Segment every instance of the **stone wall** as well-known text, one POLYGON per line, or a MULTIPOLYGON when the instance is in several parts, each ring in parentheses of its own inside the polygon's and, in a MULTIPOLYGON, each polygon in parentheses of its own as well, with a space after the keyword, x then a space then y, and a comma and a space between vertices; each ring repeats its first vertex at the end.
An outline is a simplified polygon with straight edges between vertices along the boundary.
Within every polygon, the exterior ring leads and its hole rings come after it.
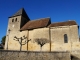
MULTIPOLYGON (((28 51, 26 50, 31 51, 41 51, 39 50, 46 51, 70 51, 70 53, 72 49, 73 50, 72 46, 73 48, 74 46, 74 51, 76 48, 80 48, 79 47, 74 45, 76 44, 76 42, 79 42, 78 34, 78 30, 77 25, 72 25, 74 26, 61 26, 57 27, 45 28, 47 27, 43 28, 34 29, 27 31, 29 30, 21 31, 23 32, 17 31, 13 31, 15 30, 10 31, 10 32, 6 39, 8 41, 6 43, 8 42, 8 50, 20 50, 20 45, 18 41, 13 40, 15 35, 16 36, 19 38, 24 36, 25 35, 27 37, 26 40, 30 40, 28 43, 27 45, 27 43, 23 45, 22 46, 22 50, 24 51, 28 51), (42 48, 41 50, 40 43, 39 45, 36 41, 35 43, 35 39, 39 39, 44 40, 46 39, 46 42, 48 39, 48 43, 44 44, 42 47, 42 48), (68 42, 69 43, 64 43, 64 34, 67 34, 68 42), (72 44, 72 43, 75 43, 73 46, 72 44)), ((5 47, 7 47, 7 44, 6 45, 5 43, 5 47)), ((78 43, 77 45, 79 45, 78 43)))
POLYGON ((70 34, 71 42, 79 42, 79 34, 78 29, 78 25, 72 25, 74 26, 70 26, 70 34))
MULTIPOLYGON (((28 32, 27 30, 25 31, 21 31, 23 32, 17 31, 11 31, 8 36, 5 37, 8 39, 5 39, 9 42, 8 43, 6 42, 5 46, 5 50, 8 50, 6 49, 11 50, 20 50, 20 45, 21 46, 18 40, 17 42, 16 39, 13 37, 17 36, 15 37, 20 38, 22 37, 23 39, 23 36, 27 37, 27 38, 22 41, 23 43, 21 44, 25 43, 23 46, 22 44, 22 49, 21 50, 26 50, 27 52, 27 42, 26 44, 25 41, 26 39, 26 43, 28 39, 28 32), (14 41, 14 39, 15 39, 15 40, 14 41)), ((20 40, 20 39, 19 38, 19 40, 20 40)))
POLYGON ((50 28, 50 33, 51 33, 51 49, 52 51, 70 51, 70 52, 73 51, 73 46, 75 51, 76 50, 76 48, 80 50, 79 46, 80 44, 79 44, 78 28, 77 25, 73 25, 73 26, 59 26, 59 27, 52 27, 50 28), (64 35, 67 34, 67 40, 69 41, 67 43, 64 42, 64 35), (78 46, 76 46, 76 43, 78 46), (77 43, 78 43, 78 44, 77 43))
POLYGON ((72 56, 76 56, 75 57, 80 59, 80 42, 73 42, 72 44, 71 42, 72 49, 71 47, 71 52, 72 56))
POLYGON ((37 28, 39 29, 29 30, 29 39, 30 39, 32 40, 28 43, 29 49, 29 51, 40 51, 41 49, 40 50, 40 45, 36 42, 34 41, 37 39, 41 39, 43 42, 45 39, 45 42, 49 41, 49 42, 44 44, 42 47, 42 51, 50 51, 50 43, 49 32, 49 28, 37 28))
POLYGON ((25 51, 21 51, 23 52, 17 51, 0 51, 0 60, 71 60, 70 53, 68 52, 33 52, 27 51, 29 52, 25 51))
POLYGON ((9 29, 12 31, 16 31, 20 30, 21 20, 21 16, 19 16, 10 18, 9 17, 8 28, 9 29), (15 21, 16 17, 17 19, 17 21, 15 21), (15 20, 12 22, 13 18, 15 20))
POLYGON ((70 39, 71 41, 70 36, 71 38, 70 33, 70 28, 71 30, 70 26, 61 26, 57 27, 51 27, 50 31, 51 35, 51 50, 54 51, 71 51, 71 46, 70 41, 71 43, 70 39), (64 35, 67 34, 67 38, 68 42, 66 44, 64 41, 64 35))

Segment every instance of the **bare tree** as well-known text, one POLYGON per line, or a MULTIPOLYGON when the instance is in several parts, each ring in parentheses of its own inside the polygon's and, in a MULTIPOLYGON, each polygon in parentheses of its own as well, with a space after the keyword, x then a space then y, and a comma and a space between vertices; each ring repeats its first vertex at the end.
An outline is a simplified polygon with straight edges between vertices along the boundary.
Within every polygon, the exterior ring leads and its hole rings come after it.
POLYGON ((48 42, 50 41, 45 38, 37 38, 36 37, 35 42, 37 42, 37 44, 39 44, 41 48, 42 51, 42 46, 47 43, 50 43, 48 42))
POLYGON ((28 40, 27 41, 27 37, 24 36, 19 38, 15 36, 14 35, 14 40, 19 42, 20 46, 20 52, 22 48, 22 45, 25 45, 27 42, 27 51, 28 49, 28 42, 32 39, 28 40))

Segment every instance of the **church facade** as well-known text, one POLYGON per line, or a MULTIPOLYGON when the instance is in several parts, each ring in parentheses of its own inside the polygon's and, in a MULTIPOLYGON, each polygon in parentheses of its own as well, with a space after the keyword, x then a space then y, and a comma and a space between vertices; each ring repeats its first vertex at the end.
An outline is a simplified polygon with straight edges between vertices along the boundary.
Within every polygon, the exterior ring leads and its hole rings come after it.
POLYGON ((5 46, 5 50, 13 50, 28 51, 49 51, 47 52, 56 51, 68 51, 72 53, 73 55, 74 51, 80 50, 80 45, 78 33, 78 27, 77 23, 73 20, 71 20, 63 22, 51 23, 51 19, 49 18, 42 18, 34 20, 30 20, 30 19, 23 8, 21 9, 16 13, 12 16, 9 17, 8 27, 7 30, 6 39, 5 46))

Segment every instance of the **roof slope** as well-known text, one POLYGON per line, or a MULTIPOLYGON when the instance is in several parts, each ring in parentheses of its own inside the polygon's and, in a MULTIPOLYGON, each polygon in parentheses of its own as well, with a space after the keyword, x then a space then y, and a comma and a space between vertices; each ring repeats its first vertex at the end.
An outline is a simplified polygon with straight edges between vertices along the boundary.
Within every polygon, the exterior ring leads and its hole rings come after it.
POLYGON ((21 8, 21 9, 14 14, 15 15, 13 15, 9 17, 13 17, 21 15, 26 18, 30 20, 24 9, 25 8, 21 8))
POLYGON ((77 25, 77 23, 76 22, 72 20, 72 21, 61 22, 55 23, 50 24, 48 27, 53 27, 60 26, 64 26, 73 25, 77 25))
POLYGON ((22 30, 32 29, 39 28, 46 27, 51 23, 50 18, 42 18, 44 19, 34 20, 30 21, 25 24, 21 29, 22 30))

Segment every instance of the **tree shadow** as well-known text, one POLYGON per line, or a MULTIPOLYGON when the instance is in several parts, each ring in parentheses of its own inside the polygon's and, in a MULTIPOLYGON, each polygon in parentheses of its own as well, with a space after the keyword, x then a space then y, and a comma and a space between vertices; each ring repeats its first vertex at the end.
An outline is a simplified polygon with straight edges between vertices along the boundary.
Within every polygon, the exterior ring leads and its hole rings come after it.
POLYGON ((28 49, 28 43, 31 39, 29 41, 25 35, 24 36, 19 38, 15 36, 14 35, 14 40, 19 42, 20 46, 20 52, 22 48, 22 45, 25 45, 27 42, 27 51, 28 49))
POLYGON ((42 46, 45 44, 51 42, 45 38, 37 38, 36 37, 35 42, 37 42, 37 44, 39 44, 41 48, 40 50, 42 50, 42 46))

